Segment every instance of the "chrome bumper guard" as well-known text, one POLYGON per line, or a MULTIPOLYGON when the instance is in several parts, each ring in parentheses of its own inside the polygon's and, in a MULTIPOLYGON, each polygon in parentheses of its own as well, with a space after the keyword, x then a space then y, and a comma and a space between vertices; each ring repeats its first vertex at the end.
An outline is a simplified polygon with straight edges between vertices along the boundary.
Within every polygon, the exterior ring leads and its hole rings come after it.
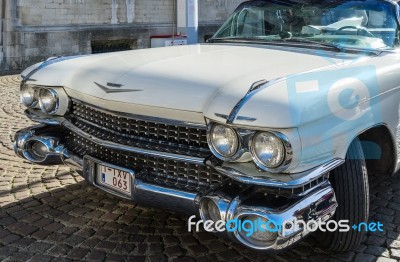
MULTIPOLYGON (((17 155, 34 163, 43 165, 64 164, 74 169, 85 178, 88 183, 109 193, 133 201, 138 204, 156 207, 175 212, 193 215, 200 215, 202 219, 221 220, 228 221, 234 219, 241 219, 251 216, 279 222, 297 220, 302 220, 306 223, 311 220, 320 220, 325 221, 332 217, 336 209, 337 204, 334 192, 330 184, 327 180, 310 188, 301 195, 282 204, 280 208, 275 208, 275 204, 271 202, 271 198, 266 197, 264 201, 253 201, 260 192, 266 196, 271 195, 269 191, 262 191, 266 188, 272 187, 292 188, 296 185, 298 187, 327 174, 333 168, 339 165, 342 161, 336 160, 313 170, 300 178, 289 181, 279 181, 263 177, 251 177, 235 170, 220 166, 210 162, 205 164, 211 165, 217 170, 236 181, 241 185, 237 190, 226 189, 226 185, 204 195, 194 192, 184 191, 148 183, 134 177, 131 196, 126 196, 97 184, 93 170, 95 163, 90 157, 84 160, 68 152, 67 145, 60 144, 59 136, 55 130, 55 126, 45 125, 40 125, 21 130, 15 135, 14 150, 17 155), (42 146, 39 155, 31 147, 36 143, 42 146), (209 209, 210 205, 214 205, 215 209, 209 209)), ((303 228, 295 228, 291 230, 280 230, 267 241, 253 241, 245 237, 237 231, 233 233, 225 233, 231 238, 253 249, 275 251, 283 249, 291 245, 301 239, 310 232, 303 228)), ((105 146, 116 146, 116 144, 98 139, 92 138, 95 142, 101 143, 105 146)), ((73 128, 72 124, 65 120, 59 123, 69 129, 73 128)), ((174 155, 167 155, 172 158, 179 157, 174 155)), ((148 152, 152 154, 157 152, 148 152)))

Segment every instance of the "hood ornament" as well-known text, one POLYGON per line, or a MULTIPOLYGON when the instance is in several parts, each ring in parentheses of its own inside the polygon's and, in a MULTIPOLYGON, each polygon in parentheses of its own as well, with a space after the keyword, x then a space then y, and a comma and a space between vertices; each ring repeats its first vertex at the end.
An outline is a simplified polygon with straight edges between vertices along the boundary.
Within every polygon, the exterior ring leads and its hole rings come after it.
POLYGON ((144 90, 136 89, 119 89, 124 86, 123 85, 114 83, 107 83, 107 86, 102 85, 96 82, 93 83, 95 84, 106 93, 116 93, 133 92, 140 92, 144 90), (108 88, 111 87, 113 88, 108 88))

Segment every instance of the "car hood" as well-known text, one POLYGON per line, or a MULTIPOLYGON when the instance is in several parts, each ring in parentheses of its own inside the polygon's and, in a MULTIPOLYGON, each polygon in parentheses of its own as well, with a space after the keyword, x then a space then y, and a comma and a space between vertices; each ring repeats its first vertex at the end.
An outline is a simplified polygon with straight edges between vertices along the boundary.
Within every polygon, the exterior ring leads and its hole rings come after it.
MULTIPOLYGON (((272 81, 293 75, 335 67, 345 62, 352 61, 358 57, 331 52, 314 51, 302 48, 276 47, 258 45, 254 46, 218 44, 205 44, 186 46, 148 49, 104 54, 83 56, 72 59, 61 59, 43 67, 32 75, 29 80, 38 85, 55 86, 63 86, 78 92, 105 100, 129 103, 153 107, 198 112, 210 117, 216 113, 228 115, 238 102, 243 98, 254 83, 261 80, 272 81)), ((287 94, 287 90, 277 88, 270 98, 280 100, 287 94)), ((26 76, 35 67, 31 67, 22 74, 26 76)))

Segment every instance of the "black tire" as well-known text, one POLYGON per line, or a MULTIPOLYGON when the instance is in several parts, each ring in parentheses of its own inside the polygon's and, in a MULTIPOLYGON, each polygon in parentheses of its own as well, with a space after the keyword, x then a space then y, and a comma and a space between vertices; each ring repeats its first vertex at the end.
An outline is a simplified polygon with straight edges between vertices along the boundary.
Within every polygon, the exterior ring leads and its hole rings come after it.
POLYGON ((360 245, 364 238, 365 232, 360 232, 351 228, 355 224, 368 221, 369 213, 369 190, 367 170, 365 160, 360 141, 356 138, 350 146, 347 153, 345 163, 331 172, 329 179, 335 192, 338 205, 336 212, 332 219, 336 221, 343 220, 349 220, 350 232, 317 232, 317 238, 321 246, 327 249, 341 252, 350 250, 360 245))

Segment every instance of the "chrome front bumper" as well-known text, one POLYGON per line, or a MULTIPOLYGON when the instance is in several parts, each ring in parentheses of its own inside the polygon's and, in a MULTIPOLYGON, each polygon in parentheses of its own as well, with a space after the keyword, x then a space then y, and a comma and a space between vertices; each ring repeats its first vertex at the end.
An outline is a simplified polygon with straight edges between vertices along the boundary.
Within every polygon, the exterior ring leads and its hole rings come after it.
MULTIPOLYGON (((131 193, 129 197, 99 185, 96 181, 94 169, 96 161, 93 161, 90 157, 82 159, 68 151, 68 145, 60 144, 60 134, 56 131, 62 126, 66 128, 72 128, 71 124, 65 120, 57 125, 40 125, 19 131, 15 137, 14 150, 17 155, 34 163, 45 165, 64 164, 71 167, 84 177, 87 182, 96 187, 111 194, 133 201, 138 204, 156 207, 175 212, 200 216, 203 220, 212 219, 209 213, 208 205, 211 201, 217 208, 219 220, 227 221, 237 219, 243 219, 251 215, 279 222, 301 220, 306 222, 320 220, 324 222, 331 218, 336 210, 337 204, 334 191, 327 179, 319 179, 327 177, 330 170, 342 163, 338 160, 333 161, 289 181, 281 181, 264 177, 250 176, 230 167, 223 166, 212 159, 205 160, 206 164, 212 166, 223 175, 232 179, 236 184, 229 183, 213 189, 206 193, 201 193, 175 189, 146 182, 133 176, 131 193), (31 147, 36 142, 41 142, 47 153, 46 157, 39 158, 32 155, 31 147), (299 194, 292 198, 286 198, 279 194, 281 189, 288 189, 293 190, 303 188, 299 194), (275 205, 278 199, 279 205, 275 205)), ((225 232, 224 235, 253 249, 277 251, 288 247, 301 239, 310 232, 301 228, 293 228, 293 230, 280 230, 273 241, 262 245, 254 243, 237 232, 225 232)), ((107 145, 106 141, 95 140, 98 142, 107 145)), ((113 142, 108 146, 115 146, 113 142)))

